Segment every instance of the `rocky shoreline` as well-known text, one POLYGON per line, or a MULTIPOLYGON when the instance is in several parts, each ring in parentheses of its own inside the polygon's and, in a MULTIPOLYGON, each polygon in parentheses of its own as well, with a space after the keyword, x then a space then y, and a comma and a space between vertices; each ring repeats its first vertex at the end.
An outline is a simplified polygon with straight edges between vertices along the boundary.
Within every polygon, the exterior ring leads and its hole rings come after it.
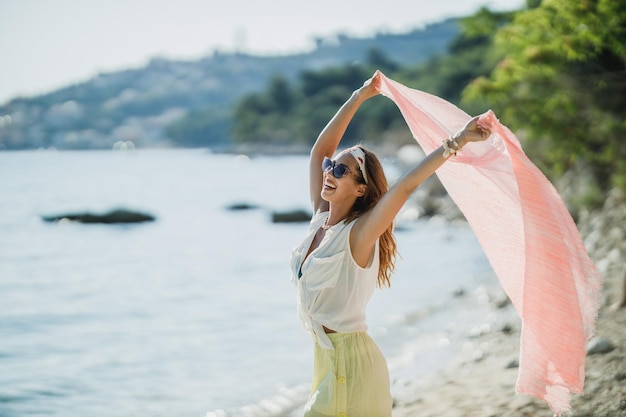
MULTIPOLYGON (((501 304, 501 294, 491 294, 493 314, 506 323, 479 334, 468 334, 468 345, 475 348, 465 350, 444 369, 403 386, 394 402, 393 417, 454 417, 549 416, 553 415, 546 403, 531 396, 515 394, 519 349, 520 321, 512 306, 501 304)), ((564 415, 571 417, 626 417, 626 287, 626 196, 618 190, 613 190, 608 195, 602 208, 594 211, 583 209, 577 214, 577 225, 591 257, 604 278, 602 300, 597 322, 596 336, 587 346, 586 377, 584 393, 572 396, 572 410, 564 415)), ((458 215, 447 201, 444 195, 439 196, 436 203, 418 195, 417 199, 423 198, 422 204, 436 204, 440 213, 450 220, 458 219, 458 215)))

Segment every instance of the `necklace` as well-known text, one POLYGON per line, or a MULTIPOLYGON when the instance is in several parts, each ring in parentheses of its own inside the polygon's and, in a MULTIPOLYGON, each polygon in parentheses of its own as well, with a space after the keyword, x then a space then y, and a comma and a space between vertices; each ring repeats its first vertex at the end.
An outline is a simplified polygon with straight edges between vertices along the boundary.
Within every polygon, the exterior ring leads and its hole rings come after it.
POLYGON ((320 227, 324 230, 328 230, 331 226, 329 224, 329 217, 331 216, 328 216, 325 220, 322 226, 320 227))
POLYGON ((320 227, 325 231, 334 226, 340 222, 343 220, 340 220, 336 223, 334 225, 330 225, 329 223, 330 219, 330 214, 325 220, 322 226, 320 227))

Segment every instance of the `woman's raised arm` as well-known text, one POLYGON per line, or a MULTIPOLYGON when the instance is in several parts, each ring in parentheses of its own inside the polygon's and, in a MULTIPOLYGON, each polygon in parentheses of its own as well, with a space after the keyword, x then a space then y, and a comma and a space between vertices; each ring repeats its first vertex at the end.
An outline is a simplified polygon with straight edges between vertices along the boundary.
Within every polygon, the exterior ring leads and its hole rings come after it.
POLYGON ((367 80, 360 88, 354 91, 350 97, 341 107, 321 132, 311 150, 309 166, 310 174, 310 195, 312 206, 314 212, 328 210, 328 203, 321 198, 321 192, 323 184, 323 175, 321 167, 324 157, 332 157, 336 150, 351 120, 362 103, 373 96, 380 94, 379 90, 380 76, 376 73, 372 78, 367 80))
POLYGON ((491 133, 477 124, 478 116, 477 116, 469 121, 456 135, 426 157, 413 168, 403 175, 382 197, 376 206, 361 216, 353 228, 351 240, 353 254, 357 259, 360 255, 366 258, 375 242, 392 223, 398 213, 415 189, 436 171, 450 156, 450 149, 454 153, 458 144, 458 150, 470 142, 486 140, 491 133))

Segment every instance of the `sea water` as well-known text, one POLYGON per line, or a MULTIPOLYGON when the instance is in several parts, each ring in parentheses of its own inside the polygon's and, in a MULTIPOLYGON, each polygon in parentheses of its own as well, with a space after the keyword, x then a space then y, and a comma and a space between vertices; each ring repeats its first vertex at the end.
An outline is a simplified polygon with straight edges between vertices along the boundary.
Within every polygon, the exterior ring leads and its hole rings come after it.
MULTIPOLYGON (((0 153, 0 417, 29 416, 151 417, 260 416, 296 415, 308 392, 311 375, 313 342, 297 320, 295 292, 288 267, 291 250, 305 235, 307 223, 272 224, 271 212, 309 208, 306 156, 256 156, 214 154, 206 150, 138 150, 122 152, 104 151, 64 152, 49 151, 0 153), (43 222, 41 216, 80 212, 102 213, 116 207, 151 213, 156 221, 131 225, 107 225, 43 222), (228 210, 228 206, 240 203, 250 206, 249 210, 228 210)), ((391 289, 377 290, 367 310, 370 332, 388 359, 392 381, 422 375, 443 366, 459 350, 453 339, 481 321, 485 310, 470 309, 452 295, 459 288, 473 289, 495 283, 491 269, 471 230, 466 226, 433 221, 404 222, 396 233, 400 253, 391 289)), ((394 159, 384 160, 391 179, 398 174, 394 159)))

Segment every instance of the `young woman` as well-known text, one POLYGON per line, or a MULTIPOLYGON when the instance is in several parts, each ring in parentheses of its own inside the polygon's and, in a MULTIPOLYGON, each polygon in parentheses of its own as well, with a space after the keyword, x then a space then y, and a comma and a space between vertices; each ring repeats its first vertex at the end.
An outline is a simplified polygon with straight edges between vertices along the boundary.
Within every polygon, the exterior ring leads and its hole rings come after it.
POLYGON ((443 138, 443 145, 424 159, 389 188, 380 161, 373 153, 361 146, 346 149, 331 160, 351 119, 364 101, 379 94, 380 76, 376 73, 344 103, 320 134, 310 153, 310 196, 314 213, 308 233, 302 243, 294 249, 291 262, 292 280, 298 287, 298 313, 303 325, 315 338, 314 371, 311 396, 305 407, 304 417, 380 417, 391 416, 392 402, 387 364, 378 347, 366 332, 365 308, 376 287, 389 286, 396 255, 396 244, 392 232, 394 218, 415 189, 451 156, 469 142, 488 139, 489 131, 477 126, 477 118, 473 118, 452 138, 443 138))

